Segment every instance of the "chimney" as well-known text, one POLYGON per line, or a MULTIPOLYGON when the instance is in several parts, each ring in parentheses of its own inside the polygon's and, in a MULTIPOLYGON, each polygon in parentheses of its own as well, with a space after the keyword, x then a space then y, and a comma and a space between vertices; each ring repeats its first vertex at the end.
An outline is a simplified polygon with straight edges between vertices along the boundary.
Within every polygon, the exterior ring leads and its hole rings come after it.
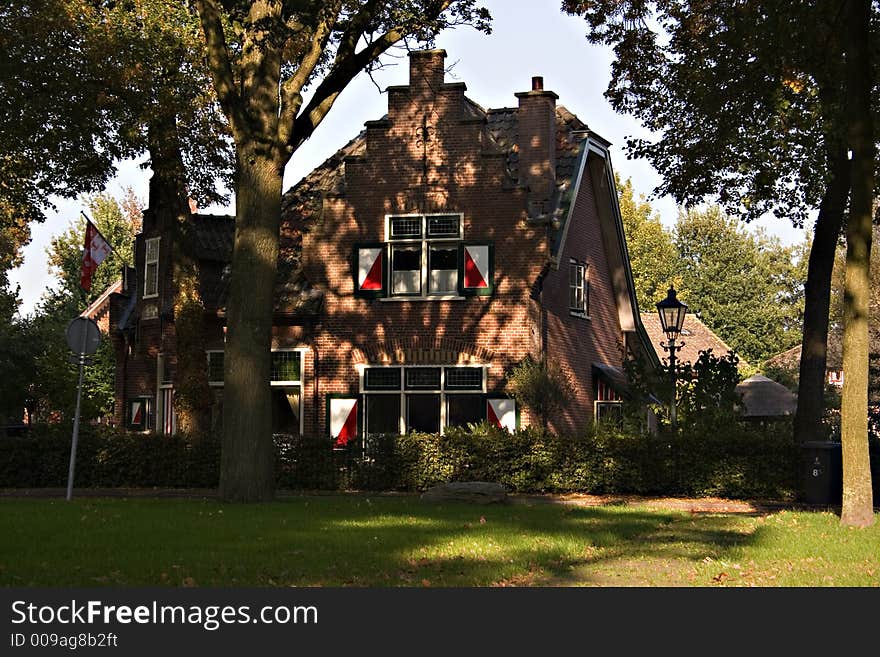
POLYGON ((529 201, 544 201, 551 198, 555 189, 555 151, 556 139, 555 108, 558 95, 551 91, 544 91, 542 77, 536 76, 532 78, 531 90, 514 94, 519 99, 518 118, 518 139, 520 180, 529 188, 529 201))
POLYGON ((410 75, 409 84, 412 92, 420 91, 432 94, 439 90, 445 79, 445 64, 446 51, 441 49, 409 51, 410 63, 410 75))

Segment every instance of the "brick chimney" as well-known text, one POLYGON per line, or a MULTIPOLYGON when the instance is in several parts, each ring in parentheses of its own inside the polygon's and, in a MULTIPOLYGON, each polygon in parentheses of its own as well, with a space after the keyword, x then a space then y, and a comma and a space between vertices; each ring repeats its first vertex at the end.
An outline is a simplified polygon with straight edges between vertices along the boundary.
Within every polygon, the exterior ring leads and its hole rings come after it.
POLYGON ((444 82, 445 74, 445 64, 446 51, 441 49, 409 51, 410 63, 410 75, 409 82, 411 93, 426 92, 430 94, 436 93, 444 82))
POLYGON ((555 147, 556 143, 555 108, 558 95, 551 91, 545 91, 543 87, 543 77, 532 77, 532 87, 530 91, 514 94, 519 99, 518 116, 519 179, 528 187, 530 201, 538 202, 550 199, 555 189, 555 147))

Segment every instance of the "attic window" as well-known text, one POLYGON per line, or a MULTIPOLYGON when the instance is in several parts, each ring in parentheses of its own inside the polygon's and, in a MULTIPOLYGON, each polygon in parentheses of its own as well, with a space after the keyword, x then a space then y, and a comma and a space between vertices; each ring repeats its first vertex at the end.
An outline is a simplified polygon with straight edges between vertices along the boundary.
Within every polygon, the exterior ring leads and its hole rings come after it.
POLYGON ((588 318, 590 313, 590 293, 588 273, 588 265, 575 259, 570 259, 569 270, 569 293, 570 301, 569 306, 570 314, 580 317, 588 318))

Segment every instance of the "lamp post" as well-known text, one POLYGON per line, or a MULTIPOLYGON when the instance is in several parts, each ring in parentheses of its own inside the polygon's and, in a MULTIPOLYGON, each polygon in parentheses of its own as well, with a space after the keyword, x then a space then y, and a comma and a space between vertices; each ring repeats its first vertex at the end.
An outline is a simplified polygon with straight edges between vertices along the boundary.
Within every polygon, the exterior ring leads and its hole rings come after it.
POLYGON ((676 343, 676 339, 681 331, 688 306, 677 299, 676 292, 671 285, 666 298, 656 304, 662 328, 668 340, 663 346, 665 350, 669 352, 670 367, 672 387, 670 413, 671 423, 674 429, 677 423, 676 416, 676 353, 685 343, 676 343))

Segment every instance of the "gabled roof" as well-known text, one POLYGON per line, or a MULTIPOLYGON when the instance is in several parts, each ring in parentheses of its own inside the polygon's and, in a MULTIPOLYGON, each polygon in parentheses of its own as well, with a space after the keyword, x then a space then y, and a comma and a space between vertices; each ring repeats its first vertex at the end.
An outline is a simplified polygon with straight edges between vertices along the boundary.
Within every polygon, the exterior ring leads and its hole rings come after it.
POLYGON ((203 260, 214 260, 224 262, 231 261, 234 237, 234 217, 226 215, 193 214, 191 219, 194 232, 196 251, 198 257, 203 260))
MULTIPOLYGON (((827 342, 826 369, 833 370, 842 370, 843 356, 842 336, 838 333, 833 332, 829 332, 827 342)), ((802 345, 798 345, 788 350, 769 358, 765 363, 765 367, 784 369, 799 369, 802 345)))
POLYGON ((121 278, 110 284, 98 298, 97 298, 81 313, 81 317, 86 317, 92 319, 100 325, 105 316, 107 316, 110 310, 110 300, 111 294, 122 292, 122 280, 121 278))
MULTIPOLYGON (((725 355, 733 350, 694 314, 688 313, 684 321, 680 343, 682 343, 681 350, 677 352, 677 358, 682 362, 695 363, 699 357, 699 352, 711 349, 714 355, 720 357, 725 355)), ((666 352, 663 347, 666 339, 657 313, 642 312, 641 320, 658 356, 665 358, 666 352)), ((746 362, 741 359, 738 367, 748 366, 746 362)))

